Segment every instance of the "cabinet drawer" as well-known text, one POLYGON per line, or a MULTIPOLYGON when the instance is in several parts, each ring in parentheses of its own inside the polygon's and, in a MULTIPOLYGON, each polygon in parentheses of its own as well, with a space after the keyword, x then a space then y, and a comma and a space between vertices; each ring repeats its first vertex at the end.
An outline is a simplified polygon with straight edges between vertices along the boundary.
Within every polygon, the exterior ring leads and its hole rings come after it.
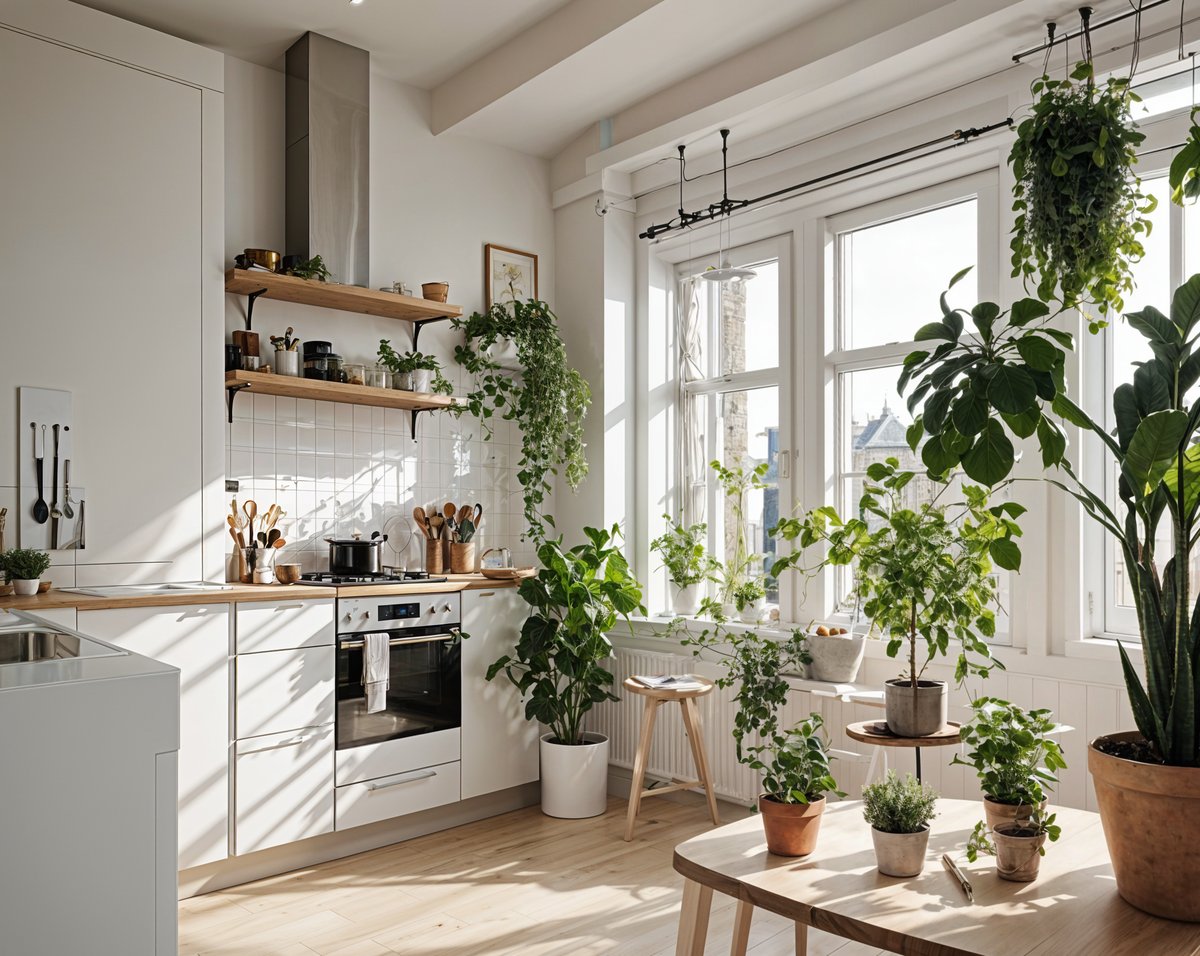
POLYGON ((335 643, 334 600, 318 599, 275 603, 241 603, 236 606, 236 650, 238 654, 327 645, 335 643))
POLYGON ((238 741, 235 762, 235 853, 244 854, 330 832, 334 829, 334 728, 329 725, 238 741))
POLYGON ((455 762, 336 788, 336 829, 343 830, 457 802, 460 798, 460 763, 455 762))
POLYGON ((335 668, 333 647, 315 647, 236 656, 236 738, 245 738, 332 723, 334 719, 335 668))

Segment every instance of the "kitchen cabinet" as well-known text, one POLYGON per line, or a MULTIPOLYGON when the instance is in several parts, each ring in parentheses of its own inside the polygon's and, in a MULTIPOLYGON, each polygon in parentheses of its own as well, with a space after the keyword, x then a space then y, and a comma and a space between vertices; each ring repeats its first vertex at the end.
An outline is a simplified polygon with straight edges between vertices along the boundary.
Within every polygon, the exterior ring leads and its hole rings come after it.
POLYGON ((460 798, 460 763, 452 762, 364 782, 338 787, 336 794, 336 829, 343 830, 458 802, 460 798))
POLYGON ((234 848, 236 853, 244 854, 331 832, 334 828, 334 789, 332 783, 334 752, 334 727, 330 725, 240 740, 236 744, 235 770, 236 778, 234 848))
POLYGON ((334 599, 317 599, 296 601, 242 603, 236 606, 236 649, 238 654, 331 645, 335 643, 334 599))
MULTIPOLYGON (((333 647, 314 647, 254 654, 239 654, 236 659, 236 735, 238 739, 334 723, 335 660, 333 647)), ((329 769, 331 787, 333 770, 331 754, 329 769)))
POLYGON ((84 633, 180 669, 178 784, 178 867, 188 868, 228 857, 229 802, 230 680, 230 606, 215 604, 154 608, 129 608, 79 611, 77 628, 84 633))
POLYGON ((515 647, 529 609, 515 588, 497 588, 493 590, 467 590, 462 593, 462 630, 470 636, 462 643, 462 798, 466 799, 535 781, 539 778, 539 724, 525 719, 523 701, 517 689, 503 676, 487 682, 486 672, 491 663, 515 647))

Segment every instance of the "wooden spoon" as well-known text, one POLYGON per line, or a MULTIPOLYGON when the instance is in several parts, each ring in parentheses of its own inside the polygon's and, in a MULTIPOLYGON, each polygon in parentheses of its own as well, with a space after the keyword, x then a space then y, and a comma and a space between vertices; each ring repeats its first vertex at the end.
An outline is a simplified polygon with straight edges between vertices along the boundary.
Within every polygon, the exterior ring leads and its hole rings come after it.
POLYGON ((418 527, 427 538, 430 537, 428 525, 425 511, 420 505, 413 508, 413 517, 418 527))
POLYGON ((429 518, 429 522, 433 530, 433 537, 440 540, 442 536, 442 529, 444 525, 444 518, 439 514, 435 513, 432 517, 429 518))
POLYGON ((258 513, 256 502, 251 499, 246 502, 243 506, 243 510, 247 517, 248 522, 249 539, 254 540, 254 522, 258 513))
POLYGON ((456 517, 457 523, 461 526, 467 519, 471 517, 472 511, 471 507, 468 505, 463 505, 459 507, 456 517))

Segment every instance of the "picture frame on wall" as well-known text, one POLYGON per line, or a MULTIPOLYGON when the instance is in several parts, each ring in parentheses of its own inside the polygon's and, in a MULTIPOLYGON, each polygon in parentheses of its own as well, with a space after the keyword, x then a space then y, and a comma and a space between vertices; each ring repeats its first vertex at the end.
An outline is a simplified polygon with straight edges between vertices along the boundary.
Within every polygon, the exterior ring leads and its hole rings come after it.
POLYGON ((489 309, 496 303, 507 303, 515 300, 538 299, 538 255, 494 244, 486 244, 485 249, 485 278, 486 304, 489 309))

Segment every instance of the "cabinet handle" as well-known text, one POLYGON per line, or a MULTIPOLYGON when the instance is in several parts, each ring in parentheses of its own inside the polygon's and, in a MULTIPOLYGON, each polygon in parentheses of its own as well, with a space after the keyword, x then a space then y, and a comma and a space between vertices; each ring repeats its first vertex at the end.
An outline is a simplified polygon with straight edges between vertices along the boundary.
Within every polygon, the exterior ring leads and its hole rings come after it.
POLYGON ((404 784, 434 777, 437 775, 437 771, 430 769, 417 771, 392 778, 386 782, 379 783, 379 782, 369 784, 367 789, 371 792, 387 789, 404 784))
POLYGON ((497 592, 493 591, 489 591, 485 592, 481 592, 477 595, 480 597, 488 597, 495 596, 497 592))
POLYGON ((295 604, 281 605, 277 605, 274 609, 276 612, 285 610, 302 609, 306 606, 300 602, 295 604))
POLYGON ((284 741, 256 748, 252 750, 239 750, 240 754, 256 753, 293 746, 297 746, 315 739, 322 735, 322 731, 310 731, 312 732, 302 733, 294 737, 284 741))

